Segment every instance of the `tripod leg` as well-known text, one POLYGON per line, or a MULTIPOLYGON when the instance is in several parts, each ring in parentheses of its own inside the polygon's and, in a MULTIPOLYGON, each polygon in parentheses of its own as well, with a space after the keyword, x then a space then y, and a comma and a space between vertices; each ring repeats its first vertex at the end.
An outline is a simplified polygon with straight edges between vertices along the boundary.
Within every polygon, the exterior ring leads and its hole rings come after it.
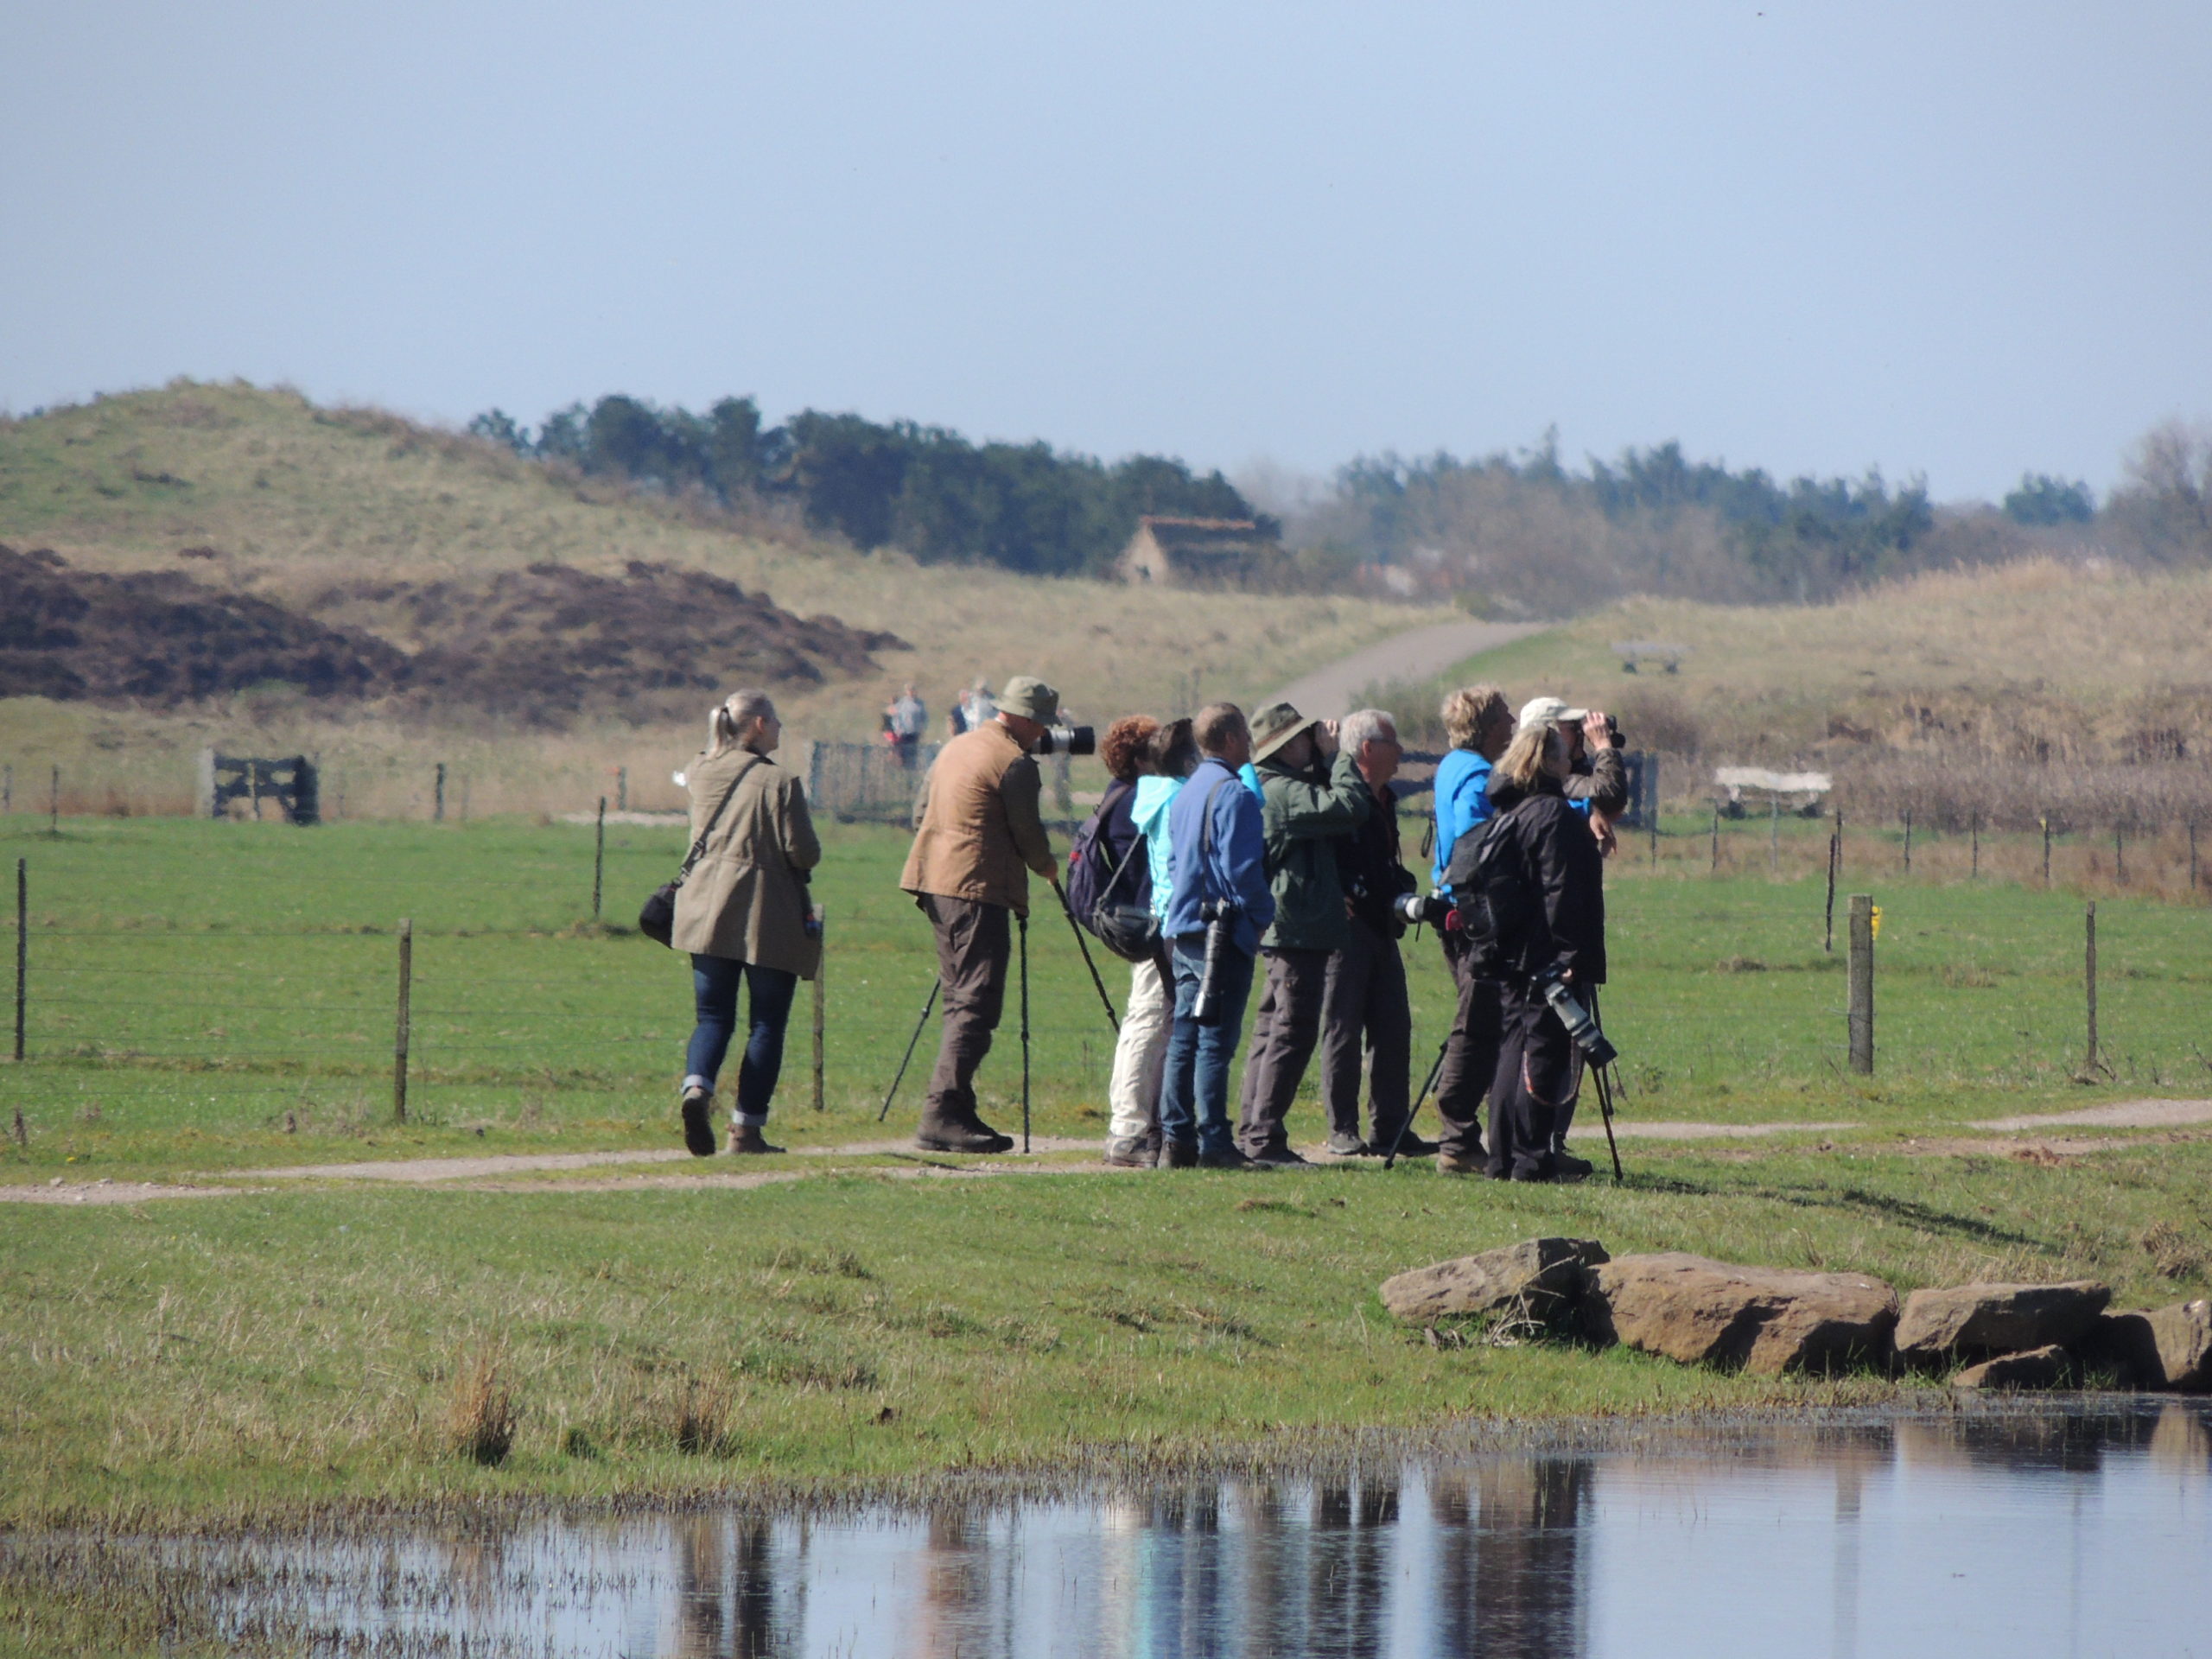
POLYGON ((1385 1156, 1383 1166, 1385 1171, 1392 1168, 1406 1133, 1440 1075, 1448 1048, 1450 1039, 1448 1034, 1428 1075, 1394 1138, 1390 1147, 1385 1156))
POLYGON ((1613 1112, 1611 1090, 1605 1070, 1593 1070, 1592 1074, 1597 1084, 1603 1122, 1616 1183, 1619 1183, 1624 1179, 1612 1124, 1613 1112))
POLYGON ((1083 930, 1058 881, 1054 880, 1051 885, 1065 917, 1067 920, 1112 1027, 1118 1039, 1120 1022, 1111 1000, 1088 948, 1083 930))
POLYGON ((1027 945, 1027 915, 1018 918, 1020 951, 1020 1037, 1022 1054, 1022 1096, 1023 1151, 1026 1155, 1030 1152, 1031 1119, 1031 1042, 1029 982, 1027 945))
POLYGON ((884 1122, 897 1091, 902 1082, 922 1032, 925 1027, 941 988, 941 982, 933 980, 915 1028, 879 1115, 879 1123, 884 1122))

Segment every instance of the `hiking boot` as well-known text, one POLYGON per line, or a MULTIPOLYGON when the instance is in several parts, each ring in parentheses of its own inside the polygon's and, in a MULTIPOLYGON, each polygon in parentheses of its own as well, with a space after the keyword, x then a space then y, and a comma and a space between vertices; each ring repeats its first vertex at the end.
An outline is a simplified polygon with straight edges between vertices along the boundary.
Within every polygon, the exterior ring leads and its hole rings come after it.
POLYGON ((1326 1151, 1335 1157, 1348 1158, 1366 1155, 1375 1149, 1357 1135, 1341 1132, 1333 1132, 1328 1136, 1325 1145, 1326 1151))
POLYGON ((1159 1167, 1166 1166, 1164 1150, 1164 1132, 1156 1126, 1147 1131, 1143 1138, 1144 1155, 1151 1166, 1159 1167))
MULTIPOLYGON (((1440 1149, 1439 1143, 1425 1139, 1414 1130, 1408 1129, 1399 1140, 1395 1154, 1401 1159, 1426 1157, 1436 1154, 1440 1149)), ((1378 1142, 1374 1148, 1377 1153, 1389 1150, 1388 1142, 1378 1142)))
POLYGON ((1469 1177, 1487 1174, 1487 1162, 1479 1154, 1470 1156, 1440 1151, 1437 1154, 1434 1167, 1438 1174, 1459 1177, 1469 1177))
MULTIPOLYGON (((1243 1171, 1261 1171, 1271 1166, 1268 1162, 1249 1157, 1233 1145, 1219 1152, 1200 1153, 1196 1160, 1199 1166, 1207 1169, 1243 1171)), ((1303 1163, 1305 1160, 1296 1159, 1297 1162, 1303 1163)))
POLYGON ((1120 1168, 1149 1168, 1154 1166, 1156 1154, 1143 1135, 1111 1139, 1107 1143, 1102 1160, 1106 1166, 1120 1168))
POLYGON ((1284 1142, 1274 1142, 1263 1147, 1259 1153, 1250 1155, 1249 1161, 1256 1165, 1270 1167, 1307 1166, 1310 1161, 1284 1142))
POLYGON ((710 1157, 717 1152, 717 1143, 710 1116, 713 1091, 695 1085, 683 1090, 681 1104, 682 1128, 686 1147, 694 1156, 710 1157))
POLYGON ((915 1146, 923 1150, 980 1154, 1001 1153, 1012 1148, 1013 1140, 982 1125, 978 1118, 965 1122, 925 1112, 916 1131, 915 1146))
POLYGON ((768 1143, 760 1127, 732 1123, 728 1139, 728 1151, 734 1154, 776 1154, 784 1153, 785 1148, 768 1143))
POLYGON ((1554 1154, 1555 1179, 1565 1180, 1581 1180, 1588 1178, 1595 1173, 1595 1165, 1590 1161, 1560 1151, 1554 1154))
POLYGON ((1196 1140, 1169 1137, 1163 1140, 1160 1166, 1173 1169, 1195 1168, 1200 1161, 1196 1140))

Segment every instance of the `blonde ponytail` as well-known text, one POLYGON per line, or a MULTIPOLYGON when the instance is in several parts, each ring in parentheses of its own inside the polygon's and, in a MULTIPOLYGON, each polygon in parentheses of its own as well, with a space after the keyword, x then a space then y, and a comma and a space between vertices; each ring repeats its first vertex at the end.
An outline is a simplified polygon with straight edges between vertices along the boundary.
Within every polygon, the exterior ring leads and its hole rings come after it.
POLYGON ((739 745, 746 728, 757 721, 773 715, 773 703, 765 690, 749 689, 737 691, 710 712, 708 759, 712 759, 739 745))

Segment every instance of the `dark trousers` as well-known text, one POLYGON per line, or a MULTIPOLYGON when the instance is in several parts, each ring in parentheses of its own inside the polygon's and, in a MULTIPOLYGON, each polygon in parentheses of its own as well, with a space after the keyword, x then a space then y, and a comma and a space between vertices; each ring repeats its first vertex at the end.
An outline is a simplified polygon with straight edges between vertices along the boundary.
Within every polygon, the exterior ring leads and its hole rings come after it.
POLYGON ((917 902, 933 924, 938 950, 943 1022, 941 1045, 925 1103, 925 1117, 960 1122, 974 1116, 976 1108, 972 1078, 991 1046, 993 1033, 1001 1019, 1011 952, 1010 911, 1005 906, 934 894, 922 894, 917 902))
POLYGON ((1319 1038, 1329 964, 1333 953, 1322 950, 1268 949, 1262 951, 1268 965, 1265 988, 1255 1020, 1243 1092, 1237 1142, 1249 1157, 1287 1144, 1283 1123, 1319 1038))
POLYGON ((1458 993, 1453 1020, 1446 1045, 1437 1088, 1440 1148, 1448 1156, 1477 1160, 1484 1157, 1481 1117, 1482 1103, 1497 1071, 1503 1020, 1502 988, 1498 981, 1473 976, 1468 969, 1466 949, 1457 931, 1446 931, 1438 935, 1458 993))
POLYGON ((1566 1028, 1546 1001, 1524 982, 1516 980, 1503 997, 1503 1035, 1491 1095, 1491 1141, 1488 1169, 1492 1177, 1529 1180, 1548 1180, 1555 1170, 1554 1137, 1562 1111, 1571 1112, 1580 1079, 1580 1057, 1566 1028))
POLYGON ((737 996, 741 981, 749 989, 749 1032, 740 1069, 735 1108, 738 1122, 756 1126, 765 1122, 779 1073, 786 1025, 798 978, 797 974, 720 957, 693 954, 696 1025, 687 1052, 687 1077, 699 1077, 712 1089, 735 1032, 737 996))
POLYGON ((1409 1106, 1411 1017, 1405 969, 1396 939, 1355 918, 1347 947, 1331 955, 1325 979, 1321 1046, 1322 1097, 1332 1134, 1359 1136, 1363 1038, 1365 1045, 1372 1131, 1367 1140, 1381 1149, 1396 1140, 1409 1106))

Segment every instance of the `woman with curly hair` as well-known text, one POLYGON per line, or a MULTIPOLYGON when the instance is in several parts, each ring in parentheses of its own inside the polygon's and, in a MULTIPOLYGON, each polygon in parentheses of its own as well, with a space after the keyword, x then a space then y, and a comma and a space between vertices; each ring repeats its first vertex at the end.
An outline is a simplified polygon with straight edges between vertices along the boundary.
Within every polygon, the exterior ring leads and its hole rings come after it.
MULTIPOLYGON (((1109 1090, 1110 1119, 1103 1161, 1120 1166, 1151 1166, 1158 1153, 1157 1104, 1172 998, 1166 994, 1156 960, 1133 963, 1130 991, 1116 1044, 1109 1090)), ((1099 754, 1112 779, 1098 806, 1097 853, 1109 872, 1120 871, 1119 880, 1101 898, 1138 911, 1152 909, 1152 877, 1143 836, 1134 814, 1150 741, 1161 728, 1150 716, 1133 715, 1116 721, 1103 738, 1099 754)))

